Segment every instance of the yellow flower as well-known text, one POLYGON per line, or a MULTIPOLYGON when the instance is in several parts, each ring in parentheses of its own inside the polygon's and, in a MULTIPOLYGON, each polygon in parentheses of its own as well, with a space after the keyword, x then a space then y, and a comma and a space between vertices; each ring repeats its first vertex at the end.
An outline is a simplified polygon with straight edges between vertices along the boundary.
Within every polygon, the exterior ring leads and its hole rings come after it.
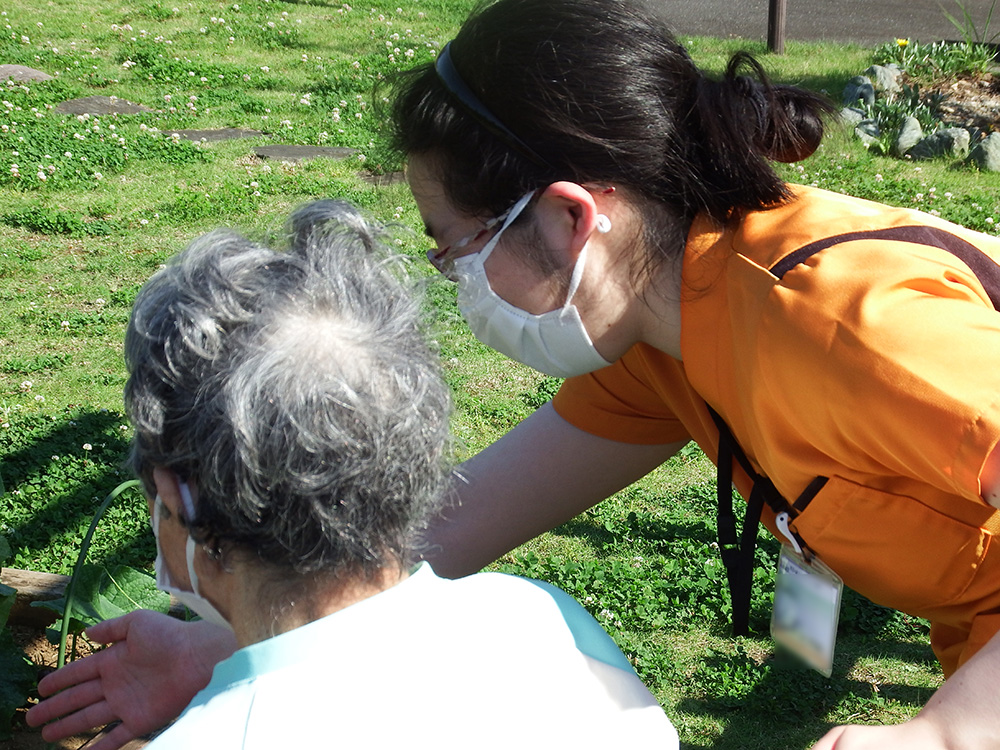
POLYGON ((909 44, 908 39, 902 38, 898 38, 896 41, 897 45, 901 48, 905 47, 909 44))

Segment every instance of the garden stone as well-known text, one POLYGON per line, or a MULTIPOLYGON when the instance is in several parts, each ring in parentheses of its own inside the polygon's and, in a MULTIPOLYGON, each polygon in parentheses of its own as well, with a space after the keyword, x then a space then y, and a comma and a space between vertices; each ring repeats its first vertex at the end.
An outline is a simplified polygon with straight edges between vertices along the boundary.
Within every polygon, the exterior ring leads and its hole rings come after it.
POLYGON ((0 81, 13 80, 19 82, 51 80, 54 77, 41 71, 24 66, 5 64, 0 66, 0 81))
POLYGON ((874 119, 866 119, 859 123, 855 128, 855 133, 860 140, 867 145, 871 145, 876 143, 881 135, 881 131, 874 119))
POLYGON ((950 156, 958 158, 965 158, 969 153, 970 137, 967 130, 960 128, 947 128, 938 131, 923 139, 911 148, 908 152, 908 156, 915 160, 924 160, 942 156, 950 156))
POLYGON ((974 163, 983 171, 1000 172, 1000 132, 994 132, 986 138, 981 140, 970 153, 969 160, 974 163))
POLYGON ((899 76, 901 72, 898 68, 894 69, 880 65, 871 65, 863 74, 870 78, 875 91, 881 94, 890 95, 900 92, 902 88, 898 81, 899 76))
POLYGON ((920 124, 916 117, 908 116, 904 121, 900 129, 894 144, 894 154, 898 156, 903 156, 920 141, 925 137, 920 124))
POLYGON ((213 142, 246 138, 262 137, 263 133, 259 131, 234 128, 221 128, 217 129, 205 129, 201 130, 189 129, 162 131, 169 135, 177 135, 186 140, 201 142, 213 142))
POLYGON ((369 172, 364 172, 359 175, 362 180, 377 187, 383 187, 406 182, 405 172, 399 172, 393 172, 385 174, 376 174, 369 172))
POLYGON ((357 153, 355 149, 336 147, 328 147, 284 145, 256 147, 253 153, 260 158, 275 160, 282 162, 297 163, 317 158, 342 159, 349 158, 357 153))
POLYGON ((855 76, 848 83, 844 90, 843 97, 843 103, 848 106, 852 106, 856 105, 859 99, 868 107, 872 106, 875 101, 875 90, 869 78, 865 76, 855 76))
POLYGON ((866 113, 861 109, 854 107, 844 107, 840 112, 841 119, 848 125, 854 126, 866 119, 866 113))
POLYGON ((69 100, 60 104, 55 108, 55 112, 62 114, 81 115, 93 115, 97 116, 115 114, 129 115, 155 111, 152 108, 113 96, 91 96, 69 100))

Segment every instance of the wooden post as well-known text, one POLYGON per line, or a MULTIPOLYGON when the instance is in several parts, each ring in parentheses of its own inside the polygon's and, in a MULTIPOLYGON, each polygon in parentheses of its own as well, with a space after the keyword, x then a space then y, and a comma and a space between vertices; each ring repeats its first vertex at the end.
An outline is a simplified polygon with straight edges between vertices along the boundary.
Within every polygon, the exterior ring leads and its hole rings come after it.
POLYGON ((772 52, 778 54, 784 54, 785 30, 786 8, 786 0, 769 0, 768 35, 768 49, 772 52))

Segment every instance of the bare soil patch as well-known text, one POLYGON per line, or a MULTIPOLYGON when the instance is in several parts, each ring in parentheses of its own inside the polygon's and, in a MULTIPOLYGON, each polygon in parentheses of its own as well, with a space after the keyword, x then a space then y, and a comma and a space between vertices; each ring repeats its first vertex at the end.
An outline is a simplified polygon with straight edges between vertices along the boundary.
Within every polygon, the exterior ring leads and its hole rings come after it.
POLYGON ((939 107, 944 122, 949 126, 966 128, 971 131, 976 130, 985 135, 1000 129, 1000 74, 986 73, 980 75, 951 78, 931 86, 921 87, 925 97, 931 94, 938 94, 944 98, 939 107))
MULTIPOLYGON (((15 641, 37 667, 39 679, 55 669, 58 659, 58 646, 49 642, 43 630, 30 626, 11 625, 10 629, 15 641)), ((14 732, 11 739, 3 743, 5 750, 43 750, 51 746, 42 739, 39 729, 28 728, 24 719, 28 706, 20 708, 15 718, 14 732)), ((53 745, 59 750, 79 750, 86 747, 98 733, 92 732, 68 738, 53 745)), ((87 656, 97 648, 85 638, 81 637, 77 639, 77 653, 79 657, 87 656)), ((30 704, 37 702, 37 697, 31 697, 30 704)))

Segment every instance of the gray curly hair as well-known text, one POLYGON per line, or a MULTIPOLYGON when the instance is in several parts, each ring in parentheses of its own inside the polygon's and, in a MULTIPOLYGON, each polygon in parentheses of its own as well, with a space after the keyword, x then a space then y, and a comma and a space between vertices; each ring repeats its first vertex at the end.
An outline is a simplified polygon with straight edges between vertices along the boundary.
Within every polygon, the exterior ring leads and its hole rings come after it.
POLYGON ((199 238, 147 282, 137 297, 126 334, 125 353, 129 374, 124 401, 135 431, 130 464, 152 495, 154 466, 168 467, 184 478, 197 478, 199 498, 191 533, 201 542, 253 552, 262 562, 303 576, 321 573, 371 575, 389 563, 406 563, 413 551, 415 535, 438 506, 448 480, 449 393, 423 332, 419 305, 381 245, 378 232, 347 204, 324 200, 299 209, 288 222, 289 250, 280 252, 221 229, 199 238))

